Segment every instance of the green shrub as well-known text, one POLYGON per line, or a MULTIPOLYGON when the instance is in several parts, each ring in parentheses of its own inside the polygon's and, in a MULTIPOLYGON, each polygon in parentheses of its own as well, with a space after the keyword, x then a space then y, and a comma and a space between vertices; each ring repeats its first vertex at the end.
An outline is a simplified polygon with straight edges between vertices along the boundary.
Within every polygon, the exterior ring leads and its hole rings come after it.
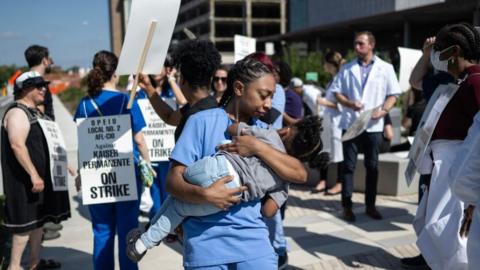
POLYGON ((86 96, 86 91, 79 88, 78 88, 70 87, 72 88, 68 88, 62 92, 57 95, 62 102, 70 113, 74 114, 77 106, 79 103, 82 97, 86 96))

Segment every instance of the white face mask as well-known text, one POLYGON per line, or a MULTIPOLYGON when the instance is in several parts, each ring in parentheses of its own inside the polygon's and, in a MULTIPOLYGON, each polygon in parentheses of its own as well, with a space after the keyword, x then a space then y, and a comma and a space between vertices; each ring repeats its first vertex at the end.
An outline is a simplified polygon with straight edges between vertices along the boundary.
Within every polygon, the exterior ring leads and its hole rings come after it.
POLYGON ((431 50, 430 59, 431 63, 434 68, 435 69, 441 71, 448 72, 448 62, 452 57, 452 56, 445 60, 440 60, 440 55, 444 52, 454 46, 451 46, 441 51, 439 51, 431 50))

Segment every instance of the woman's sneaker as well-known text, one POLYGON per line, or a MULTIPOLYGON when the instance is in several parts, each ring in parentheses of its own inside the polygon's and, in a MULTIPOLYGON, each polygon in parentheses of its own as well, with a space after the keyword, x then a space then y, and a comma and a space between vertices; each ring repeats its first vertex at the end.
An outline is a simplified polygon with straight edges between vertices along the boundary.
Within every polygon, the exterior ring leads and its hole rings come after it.
POLYGON ((140 239, 142 232, 139 228, 131 230, 127 235, 126 238, 127 245, 126 252, 128 257, 131 261, 136 262, 140 261, 146 253, 146 249, 144 252, 140 253, 137 251, 136 246, 135 246, 138 239, 140 239))

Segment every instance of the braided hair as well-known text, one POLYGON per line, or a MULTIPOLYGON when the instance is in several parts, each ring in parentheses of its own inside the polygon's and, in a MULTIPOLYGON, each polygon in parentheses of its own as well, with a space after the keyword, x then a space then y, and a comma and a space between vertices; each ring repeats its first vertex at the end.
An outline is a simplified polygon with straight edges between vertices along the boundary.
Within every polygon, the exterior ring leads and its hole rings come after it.
POLYGON ((272 74, 272 70, 261 62, 257 60, 248 58, 243 58, 245 59, 239 61, 234 65, 231 68, 228 74, 227 81, 227 88, 219 104, 222 107, 226 107, 233 98, 234 94, 234 84, 236 80, 242 83, 248 88, 248 84, 262 77, 267 74, 272 74))
POLYGON ((289 154, 297 158, 303 162, 311 161, 312 159, 316 157, 323 147, 323 144, 321 139, 322 123, 321 119, 317 116, 313 115, 304 118, 298 122, 294 125, 297 129, 297 133, 293 140, 288 153, 289 154))
POLYGON ((472 60, 477 61, 480 57, 480 35, 473 26, 467 23, 459 23, 445 26, 437 33, 436 39, 435 50, 439 50, 447 48, 451 46, 456 45, 461 48, 463 53, 463 57, 467 60, 472 60), (439 43, 444 47, 439 48, 439 43))
POLYGON ((88 94, 91 98, 97 96, 100 92, 104 84, 110 80, 114 74, 116 70, 118 63, 118 59, 116 55, 108 51, 103 50, 96 53, 93 60, 93 69, 89 73, 87 78, 87 82, 88 94))

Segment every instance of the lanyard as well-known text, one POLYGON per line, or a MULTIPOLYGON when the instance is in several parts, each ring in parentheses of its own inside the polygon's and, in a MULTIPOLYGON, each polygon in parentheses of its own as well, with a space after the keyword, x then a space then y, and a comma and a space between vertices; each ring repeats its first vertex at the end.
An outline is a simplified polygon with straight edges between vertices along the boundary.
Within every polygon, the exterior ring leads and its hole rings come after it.
POLYGON ((97 112, 100 116, 104 116, 99 107, 93 98, 89 97, 89 99, 92 105, 97 112))

